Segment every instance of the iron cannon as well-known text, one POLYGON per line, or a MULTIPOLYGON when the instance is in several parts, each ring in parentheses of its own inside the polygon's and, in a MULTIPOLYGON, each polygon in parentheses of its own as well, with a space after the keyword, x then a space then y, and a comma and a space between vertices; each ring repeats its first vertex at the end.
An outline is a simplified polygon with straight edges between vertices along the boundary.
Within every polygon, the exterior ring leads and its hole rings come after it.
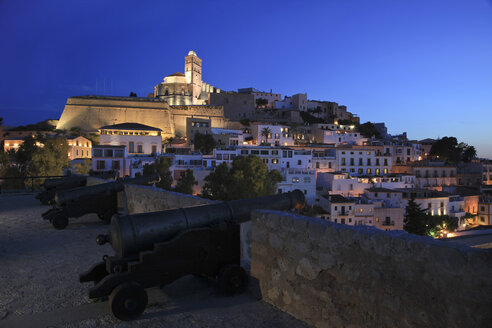
POLYGON ((159 174, 155 173, 149 175, 132 178, 125 178, 114 181, 91 186, 77 188, 56 192, 54 198, 54 203, 53 208, 42 214, 43 219, 50 221, 56 229, 64 229, 68 224, 68 219, 72 217, 76 218, 89 213, 96 213, 100 219, 107 223, 109 223, 113 215, 117 213, 117 193, 124 190, 124 184, 150 184, 160 180, 159 174))
POLYGON ((42 185, 44 190, 36 195, 36 197, 42 204, 49 205, 53 203, 56 192, 80 187, 86 186, 87 180, 87 176, 79 175, 72 175, 61 178, 53 179, 46 179, 42 185))
POLYGON ((269 196, 238 200, 164 211, 112 217, 109 235, 98 235, 97 244, 110 243, 115 252, 114 256, 104 256, 103 261, 96 264, 79 277, 81 282, 93 282, 94 286, 89 289, 89 299, 109 297, 110 309, 114 316, 121 320, 134 320, 145 310, 148 300, 145 288, 168 285, 177 279, 189 274, 204 276, 217 281, 221 291, 228 295, 243 290, 247 282, 247 274, 239 264, 240 258, 240 224, 250 220, 251 212, 258 209, 285 210, 304 207, 305 201, 304 195, 299 189, 292 192, 269 196))

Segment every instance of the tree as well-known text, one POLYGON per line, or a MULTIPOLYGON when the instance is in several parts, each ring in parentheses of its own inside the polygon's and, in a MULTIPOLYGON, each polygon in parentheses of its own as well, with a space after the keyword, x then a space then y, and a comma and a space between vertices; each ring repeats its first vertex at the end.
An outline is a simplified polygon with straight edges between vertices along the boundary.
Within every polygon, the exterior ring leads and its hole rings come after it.
POLYGON ((210 154, 215 147, 216 146, 216 142, 212 135, 208 134, 202 134, 198 132, 196 132, 194 137, 194 141, 193 141, 195 148, 195 150, 199 150, 202 154, 210 154))
POLYGON ((266 127, 261 130, 261 136, 264 137, 265 137, 266 141, 265 143, 268 143, 268 140, 271 136, 271 129, 267 127, 266 127))
POLYGON ((192 194, 193 190, 193 186, 198 184, 194 177, 193 170, 189 169, 188 169, 184 172, 182 172, 176 186, 175 191, 178 192, 186 194, 192 194))
POLYGON ((256 197, 275 194, 277 182, 282 181, 282 175, 276 170, 268 171, 267 165, 257 156, 250 155, 249 157, 239 156, 234 159, 230 169, 225 163, 218 166, 215 171, 208 175, 205 179, 205 184, 203 188, 203 196, 213 199, 229 200, 256 197))
POLYGON ((154 163, 150 164, 146 164, 143 169, 143 175, 151 174, 155 172, 159 174, 161 180, 155 185, 158 187, 167 190, 171 190, 171 186, 173 181, 173 177, 169 169, 171 165, 171 159, 166 157, 157 157, 154 163))
POLYGON ((425 236, 438 237, 442 237, 445 232, 454 232, 458 227, 459 222, 458 218, 445 215, 432 215, 428 213, 418 205, 413 197, 409 201, 406 207, 406 211, 404 221, 404 228, 407 232, 425 236))
POLYGON ((470 162, 473 158, 476 158, 476 150, 474 146, 467 146, 464 150, 462 154, 462 161, 466 162, 470 162))
POLYGON ((88 175, 91 169, 90 160, 83 160, 83 161, 73 164, 73 173, 83 175, 88 175))
POLYGON ((360 125, 359 124, 358 130, 362 136, 367 137, 365 138, 370 138, 373 136, 378 139, 381 139, 381 136, 379 132, 374 125, 374 124, 369 121, 365 123, 360 125))
POLYGON ((421 235, 427 235, 427 230, 426 225, 427 223, 426 210, 421 209, 419 205, 415 202, 415 198, 411 197, 405 209, 406 213, 404 219, 404 230, 410 233, 421 235))
POLYGON ((129 97, 137 97, 137 94, 133 92, 130 92, 129 97))
POLYGON ((460 161, 469 162, 476 157, 476 151, 474 147, 462 142, 459 144, 457 138, 453 137, 444 137, 439 139, 433 143, 430 153, 431 156, 434 156, 451 163, 456 163, 460 161))
POLYGON ((32 160, 29 166, 29 175, 54 176, 63 174, 63 169, 68 167, 69 163, 67 155, 69 148, 66 138, 60 137, 43 141, 44 147, 40 147, 32 156, 32 160))

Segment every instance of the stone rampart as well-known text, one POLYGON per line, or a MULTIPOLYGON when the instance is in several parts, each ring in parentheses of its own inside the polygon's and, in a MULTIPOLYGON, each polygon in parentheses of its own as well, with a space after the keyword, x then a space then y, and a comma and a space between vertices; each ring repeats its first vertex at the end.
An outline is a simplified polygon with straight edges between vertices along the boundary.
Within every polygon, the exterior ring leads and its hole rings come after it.
POLYGON ((259 280, 263 299, 284 311, 316 327, 487 327, 492 321, 492 282, 490 278, 492 271, 492 252, 453 244, 413 235, 400 231, 387 232, 365 227, 353 227, 332 223, 316 218, 310 218, 274 211, 258 211, 252 216, 251 275, 259 280))

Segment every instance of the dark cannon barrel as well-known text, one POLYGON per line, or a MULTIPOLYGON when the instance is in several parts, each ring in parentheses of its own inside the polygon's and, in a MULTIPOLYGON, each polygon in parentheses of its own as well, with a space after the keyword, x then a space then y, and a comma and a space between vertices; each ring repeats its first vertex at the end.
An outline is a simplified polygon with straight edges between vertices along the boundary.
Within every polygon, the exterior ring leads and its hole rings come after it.
POLYGON ((77 188, 69 190, 57 192, 55 196, 55 201, 58 206, 61 206, 72 202, 76 202, 85 196, 101 194, 105 193, 105 194, 122 191, 125 184, 148 184, 160 181, 160 177, 157 173, 153 173, 148 175, 131 178, 125 178, 114 181, 91 186, 77 188))
POLYGON ((67 176, 62 178, 54 179, 46 179, 42 185, 47 190, 53 189, 64 185, 69 185, 74 187, 81 186, 85 185, 85 184, 87 180, 87 176, 79 175, 70 175, 72 176, 67 176))
POLYGON ((225 221, 240 223, 250 220, 251 212, 258 209, 285 210, 295 208, 302 208, 305 204, 305 196, 299 189, 295 191, 271 196, 237 200, 192 207, 156 212, 128 215, 119 217, 114 216, 111 223, 109 236, 99 236, 98 243, 110 242, 117 256, 123 257, 141 251, 152 248, 154 243, 167 241, 182 231, 191 228, 205 227, 225 221))

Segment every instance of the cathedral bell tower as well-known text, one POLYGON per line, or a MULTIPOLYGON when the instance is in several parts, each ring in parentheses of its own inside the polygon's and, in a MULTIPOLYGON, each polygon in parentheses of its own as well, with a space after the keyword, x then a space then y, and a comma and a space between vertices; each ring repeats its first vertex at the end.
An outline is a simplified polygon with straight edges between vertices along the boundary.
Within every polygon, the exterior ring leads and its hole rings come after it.
POLYGON ((192 87, 192 96, 194 105, 199 103, 199 98, 201 94, 202 86, 202 60, 198 57, 194 51, 189 51, 188 55, 185 58, 185 74, 187 81, 192 87))

